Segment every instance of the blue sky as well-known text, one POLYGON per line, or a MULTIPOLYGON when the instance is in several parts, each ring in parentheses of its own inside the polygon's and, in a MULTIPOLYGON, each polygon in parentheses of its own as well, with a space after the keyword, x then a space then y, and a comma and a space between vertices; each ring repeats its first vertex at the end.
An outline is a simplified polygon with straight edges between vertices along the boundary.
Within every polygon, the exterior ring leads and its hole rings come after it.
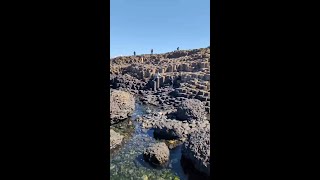
POLYGON ((110 0, 110 56, 113 57, 121 55, 132 55, 134 50, 138 54, 149 54, 152 47, 154 49, 154 53, 161 53, 173 51, 178 47, 181 49, 190 49, 206 47, 210 45, 210 0, 110 0))

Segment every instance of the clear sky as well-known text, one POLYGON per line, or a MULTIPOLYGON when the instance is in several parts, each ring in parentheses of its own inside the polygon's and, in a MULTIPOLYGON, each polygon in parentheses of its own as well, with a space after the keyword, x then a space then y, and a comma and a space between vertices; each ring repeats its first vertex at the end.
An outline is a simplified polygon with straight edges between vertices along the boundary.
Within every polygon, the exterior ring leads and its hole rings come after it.
POLYGON ((180 46, 180 50, 185 49, 203 48, 210 45, 210 0, 110 0, 110 9, 110 56, 113 57, 121 55, 133 55, 133 50, 138 54, 149 54, 151 49, 153 48, 155 54, 173 51, 180 46))

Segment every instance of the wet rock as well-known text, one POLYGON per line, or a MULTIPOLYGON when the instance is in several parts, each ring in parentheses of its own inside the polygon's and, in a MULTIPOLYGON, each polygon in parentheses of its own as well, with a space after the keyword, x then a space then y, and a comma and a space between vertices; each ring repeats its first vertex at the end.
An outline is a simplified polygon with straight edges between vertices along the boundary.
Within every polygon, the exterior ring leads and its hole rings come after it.
POLYGON ((141 178, 141 180, 148 180, 148 176, 147 175, 143 175, 141 178))
POLYGON ((195 131, 210 131, 210 125, 209 121, 196 121, 198 122, 193 121, 190 123, 186 121, 181 121, 173 119, 167 119, 165 115, 161 116, 157 115, 144 115, 138 119, 140 120, 138 121, 142 122, 142 128, 148 129, 153 128, 153 134, 156 139, 173 140, 183 139, 187 138, 188 134, 189 134, 195 131))
POLYGON ((183 141, 179 140, 168 140, 170 141, 166 141, 166 143, 168 147, 170 150, 175 148, 183 143, 183 141))
POLYGON ((121 143, 123 139, 125 137, 116 132, 112 129, 110 129, 110 149, 112 149, 116 147, 121 144, 121 143))
POLYGON ((205 110, 204 105, 200 100, 194 99, 185 99, 177 109, 176 116, 177 119, 182 121, 187 120, 188 122, 197 121, 203 121, 205 118, 206 114, 207 114, 205 110))
POLYGON ((154 137, 159 139, 172 140, 182 138, 184 133, 183 134, 184 129, 181 128, 181 124, 177 122, 169 122, 163 121, 161 124, 159 123, 155 125, 154 132, 154 137))
POLYGON ((196 132, 190 134, 187 141, 185 141, 182 147, 182 156, 189 161, 196 170, 208 176, 210 176, 210 133, 209 129, 205 130, 201 130, 195 131, 196 132))
POLYGON ((147 129, 152 128, 152 123, 148 122, 144 122, 140 125, 142 125, 142 128, 146 128, 147 129))
POLYGON ((168 162, 169 158, 169 150, 166 144, 162 142, 161 143, 157 143, 152 145, 145 149, 143 156, 146 161, 151 163, 155 165, 164 165, 168 162))
POLYGON ((158 139, 163 139, 167 140, 174 139, 178 139, 179 137, 178 133, 176 133, 174 129, 169 129, 165 127, 163 128, 159 128, 155 129, 154 133, 154 137, 158 139))
POLYGON ((132 114, 135 108, 135 101, 133 95, 127 92, 115 90, 112 90, 110 94, 110 114, 111 124, 113 124, 118 123, 118 122, 127 118, 132 114))

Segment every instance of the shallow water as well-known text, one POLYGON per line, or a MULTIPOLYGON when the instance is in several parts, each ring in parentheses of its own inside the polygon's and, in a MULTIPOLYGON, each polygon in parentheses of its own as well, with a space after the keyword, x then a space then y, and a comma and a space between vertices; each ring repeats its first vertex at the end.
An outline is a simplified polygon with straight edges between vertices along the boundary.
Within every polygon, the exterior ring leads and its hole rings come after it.
MULTIPOLYGON (((153 138, 153 131, 151 130, 146 131, 141 128, 140 123, 134 121, 138 116, 145 113, 145 107, 137 102, 135 112, 131 118, 114 127, 125 127, 121 129, 116 128, 115 130, 121 133, 125 132, 129 129, 132 129, 132 132, 126 134, 127 137, 125 141, 124 145, 110 155, 110 179, 115 180, 119 179, 123 180, 127 179, 132 180, 140 179, 149 180, 159 180, 163 179, 165 180, 169 179, 176 180, 178 179, 185 180, 189 179, 182 169, 180 161, 181 157, 181 147, 178 147, 170 151, 170 157, 168 166, 164 168, 158 168, 150 166, 149 163, 145 162, 142 155, 144 150, 147 146, 151 144, 159 141, 153 138), (128 121, 132 121, 132 125, 128 125, 128 121)), ((157 109, 150 107, 154 112, 157 109)))

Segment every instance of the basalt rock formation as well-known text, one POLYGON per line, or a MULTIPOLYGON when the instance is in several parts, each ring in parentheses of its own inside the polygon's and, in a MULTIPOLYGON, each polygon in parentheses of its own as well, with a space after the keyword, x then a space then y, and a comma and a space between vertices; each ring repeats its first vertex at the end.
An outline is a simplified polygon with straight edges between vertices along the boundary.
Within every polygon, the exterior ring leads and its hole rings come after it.
POLYGON ((195 99, 188 99, 184 101, 183 101, 179 107, 178 108, 176 114, 177 119, 182 120, 186 120, 190 122, 193 121, 202 121, 206 117, 206 113, 204 108, 204 104, 199 100, 195 99))
POLYGON ((203 102, 205 106, 204 109, 210 114, 210 48, 201 48, 199 49, 174 51, 172 52, 161 54, 149 54, 133 56, 124 56, 115 58, 110 60, 110 83, 112 88, 131 92, 145 96, 147 94, 156 96, 153 102, 156 105, 165 106, 170 105, 174 107, 178 107, 184 99, 197 99, 203 102), (160 78, 155 77, 160 72, 160 78), (169 89, 170 86, 175 89, 169 89))
POLYGON ((114 149, 116 147, 120 145, 123 139, 123 136, 116 132, 112 129, 110 129, 110 149, 114 149))
MULTIPOLYGON (((135 108, 135 98, 140 99, 139 103, 153 105, 157 107, 157 111, 142 115, 135 120, 141 124, 143 130, 153 129, 154 138, 164 142, 153 144, 146 148, 143 154, 144 159, 154 165, 165 165, 169 160, 170 154, 170 150, 182 144, 182 160, 189 162, 195 170, 210 177, 210 121, 207 117, 210 112, 210 47, 190 50, 181 50, 160 54, 148 54, 132 56, 124 56, 115 58, 110 60, 110 80, 111 98, 110 109, 111 125, 128 118, 135 108)), ((121 142, 122 138, 113 132, 112 143, 117 144, 121 142)))
POLYGON ((201 130, 197 131, 196 131, 189 135, 188 140, 184 142, 184 144, 182 147, 182 156, 198 171, 207 175, 208 176, 210 176, 210 131, 206 131, 201 130))
POLYGON ((110 94, 110 118, 111 124, 113 124, 125 119, 129 117, 133 112, 135 108, 135 101, 133 95, 127 92, 115 90, 112 90, 110 94))
POLYGON ((162 166, 166 164, 168 162, 169 158, 169 149, 165 143, 161 142, 162 143, 157 143, 150 146, 144 151, 143 156, 146 161, 151 163, 155 165, 159 165, 162 166))

